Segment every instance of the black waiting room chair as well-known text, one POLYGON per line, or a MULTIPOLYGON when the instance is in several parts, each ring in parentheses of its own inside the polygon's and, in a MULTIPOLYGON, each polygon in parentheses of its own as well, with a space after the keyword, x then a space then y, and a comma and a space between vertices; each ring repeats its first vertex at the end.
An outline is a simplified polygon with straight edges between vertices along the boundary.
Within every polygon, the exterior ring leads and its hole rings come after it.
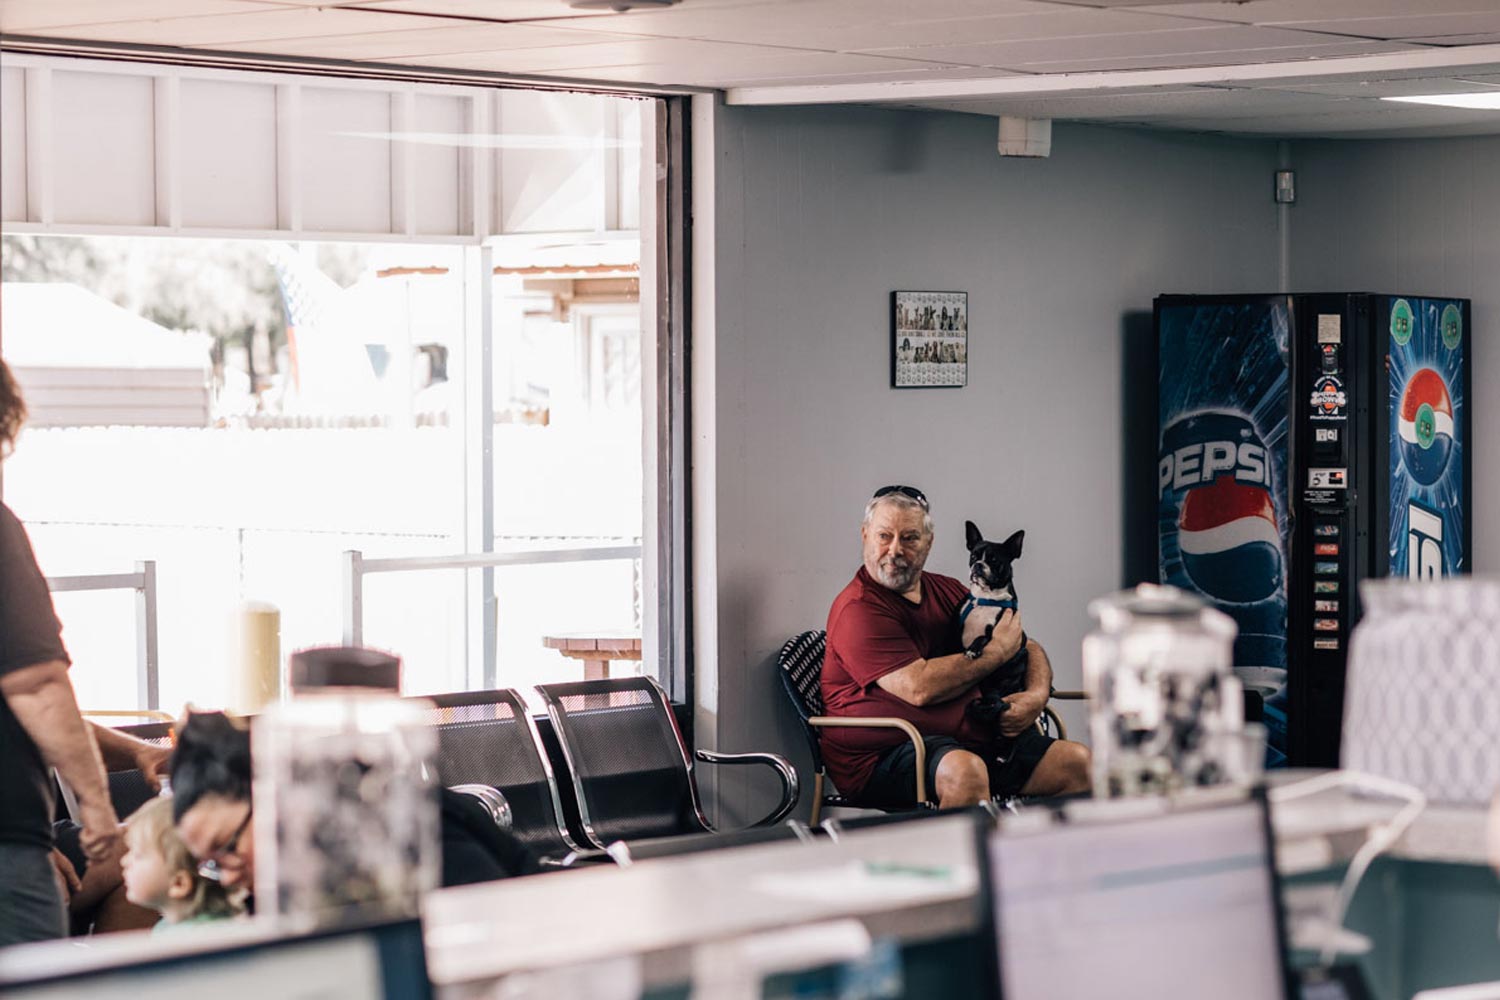
POLYGON ((538 685, 569 769, 577 798, 582 829, 592 846, 603 849, 616 842, 715 832, 701 810, 693 762, 730 765, 759 764, 770 767, 781 780, 782 796, 776 808, 752 826, 773 826, 784 820, 798 802, 799 788, 795 770, 786 759, 771 753, 720 754, 700 749, 690 756, 663 691, 651 678, 633 677, 538 685))
POLYGON ((814 767, 813 801, 810 823, 817 827, 824 807, 868 808, 862 804, 839 793, 828 778, 821 750, 821 730, 828 728, 878 728, 900 730, 913 744, 917 760, 914 800, 921 808, 932 809, 936 807, 935 797, 926 786, 925 746, 919 733, 909 721, 894 717, 874 717, 855 719, 826 716, 819 682, 826 648, 826 633, 822 630, 808 630, 786 641, 777 656, 778 670, 783 688, 803 726, 814 767))
MULTIPOLYGON (((157 794, 139 768, 121 771, 112 771, 107 774, 110 798, 117 816, 123 821, 157 794)), ((121 732, 157 746, 170 747, 173 742, 173 730, 175 723, 163 721, 118 727, 121 732)))
POLYGON ((581 848, 568 829, 557 783, 535 723, 522 699, 513 689, 435 695, 427 699, 436 705, 431 720, 438 733, 437 778, 442 785, 481 798, 500 826, 508 828, 544 865, 558 866, 570 858, 598 853, 581 848), (500 791, 505 809, 483 794, 484 786, 500 791))

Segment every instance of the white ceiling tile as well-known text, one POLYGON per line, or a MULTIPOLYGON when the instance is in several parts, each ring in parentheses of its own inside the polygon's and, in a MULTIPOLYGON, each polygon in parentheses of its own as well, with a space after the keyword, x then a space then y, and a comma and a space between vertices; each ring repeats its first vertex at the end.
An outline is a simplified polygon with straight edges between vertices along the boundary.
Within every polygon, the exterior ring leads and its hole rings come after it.
POLYGON ((451 27, 451 22, 436 18, 424 18, 337 8, 309 8, 283 7, 245 13, 232 13, 215 16, 191 16, 70 26, 32 33, 91 40, 190 47, 203 46, 228 48, 235 43, 287 38, 344 35, 385 30, 408 30, 423 27, 451 27))
POLYGON ((1441 46, 1489 45, 1500 44, 1500 32, 1488 34, 1477 34, 1446 36, 1424 37, 1420 40, 1423 44, 1441 46))
POLYGON ((1438 93, 1465 93, 1484 92, 1497 88, 1480 82, 1447 78, 1419 78, 1411 79, 1348 81, 1329 83, 1307 82, 1296 84, 1273 81, 1255 86, 1259 89, 1311 95, 1371 98, 1410 96, 1438 93))
MULTIPOLYGON (((481 51, 503 52, 508 50, 581 44, 585 40, 579 34, 527 23, 518 24, 449 22, 446 26, 408 31, 400 30, 344 35, 231 43, 240 51, 351 60, 415 60, 434 55, 481 51)), ((626 37, 589 33, 586 40, 599 42, 631 40, 626 37)))
POLYGON ((1348 41, 1292 48, 1223 50, 1199 53, 1184 53, 1096 58, 1063 58, 1011 63, 1008 68, 1024 72, 1048 74, 1145 70, 1150 69, 1182 69, 1198 67, 1253 65, 1279 61, 1324 59, 1394 52, 1416 48, 1408 43, 1376 41, 1348 41))
POLYGON ((0 0, 0 31, 19 34, 34 33, 41 29, 107 22, 146 20, 196 14, 211 15, 271 9, 264 4, 250 0, 0 0))
MULTIPOLYGON (((335 0, 337 5, 410 12, 424 14, 457 16, 499 21, 524 20, 574 16, 586 19, 600 19, 609 17, 607 12, 572 9, 565 0, 335 0)), ((290 0, 309 5, 327 5, 330 0, 290 0)))
POLYGON ((1325 31, 1376 38, 1418 39, 1431 37, 1500 32, 1500 9, 1483 12, 1438 14, 1424 13, 1415 16, 1342 18, 1335 20, 1301 20, 1282 24, 1300 30, 1325 31))
MULTIPOLYGON (((384 63, 402 63, 411 65, 509 74, 558 75, 593 58, 588 51, 594 47, 573 45, 504 50, 484 50, 431 55, 414 58, 377 59, 372 61, 384 63)), ((599 47, 607 49, 609 43, 603 43, 599 47)))
MULTIPOLYGON (((334 0, 338 5, 406 11, 417 13, 494 20, 574 19, 601 22, 615 21, 623 16, 609 11, 577 9, 571 7, 567 0, 334 0)), ((687 11, 719 10, 727 7, 773 3, 781 0, 688 0, 687 11)), ((328 5, 330 0, 285 0, 291 2, 312 5, 328 5)), ((614 30, 606 24, 600 24, 601 30, 614 30)))
MULTIPOLYGON (((904 54, 953 63, 1014 68, 1052 62, 1108 64, 1116 60, 1168 56, 1201 57, 1217 53, 1231 57, 1238 52, 1257 51, 1254 61, 1302 57, 1297 50, 1320 46, 1352 44, 1339 36, 1237 25, 1211 25, 1177 30, 1105 34, 1075 38, 991 42, 978 40, 959 44, 923 47, 919 50, 906 50, 904 54)), ((1208 61, 1201 58, 1183 59, 1177 65, 1204 65, 1208 61)), ((1379 43, 1352 42, 1356 46, 1372 46, 1379 43)))
MULTIPOLYGON (((954 40, 980 39, 992 42, 1018 42, 1048 39, 1085 38, 1122 33, 1160 32, 1201 27, 1199 22, 1166 17, 1080 9, 1036 14, 1017 14, 937 22, 931 21, 895 22, 813 32, 807 39, 811 46, 860 51, 882 51, 952 44, 954 40)), ((789 42, 796 36, 782 28, 789 42)))
MULTIPOLYGON (((980 17, 934 19, 926 6, 912 7, 905 16, 889 19, 863 18, 843 23, 828 19, 828 23, 807 23, 800 18, 784 19, 768 16, 765 7, 749 6, 677 21, 664 12, 635 20, 625 19, 609 23, 613 30, 646 36, 695 38, 833 51, 868 51, 943 44, 962 39, 1016 40, 1102 34, 1120 30, 1163 30, 1198 26, 1198 22, 1152 15, 1142 16, 1083 10, 1055 10, 1038 13, 990 13, 980 17)), ((568 27, 593 27, 573 20, 568 27)))
POLYGON ((1281 25, 1316 21, 1329 22, 1360 19, 1445 14, 1482 13, 1494 11, 1494 0, 1251 0, 1247 2, 1218 0, 1220 1, 1154 5, 1137 8, 1143 11, 1248 24, 1281 25))
POLYGON ((660 84, 706 85, 716 72, 737 80, 763 80, 783 78, 823 78, 831 75, 912 71, 926 68, 922 63, 911 60, 852 54, 805 52, 693 40, 636 38, 628 41, 495 52, 483 51, 445 55, 421 60, 421 64, 495 72, 552 74, 568 78, 660 84))
POLYGON ((1500 62, 1460 67, 1427 67, 1354 74, 1310 77, 1297 75, 1295 66, 1289 67, 1286 75, 1264 81, 1261 86, 1277 86, 1285 88, 1299 87, 1304 84, 1358 83, 1363 80, 1439 80, 1448 78, 1470 80, 1484 80, 1487 74, 1500 74, 1500 62))
POLYGON ((1045 13, 1055 9, 1043 0, 883 0, 735 0, 712 7, 690 0, 682 5, 666 9, 633 11, 609 16, 607 30, 664 37, 687 37, 741 40, 742 32, 852 28, 872 24, 947 22, 1001 15, 1045 13))

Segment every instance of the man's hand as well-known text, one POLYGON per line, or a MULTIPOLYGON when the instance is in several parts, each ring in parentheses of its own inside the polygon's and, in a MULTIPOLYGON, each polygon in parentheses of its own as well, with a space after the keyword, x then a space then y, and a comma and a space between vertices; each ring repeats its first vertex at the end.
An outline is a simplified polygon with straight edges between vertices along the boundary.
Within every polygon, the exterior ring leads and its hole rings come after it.
POLYGON ((1033 727, 1045 708, 1047 699, 1031 691, 1022 691, 1004 698, 1009 707, 999 718, 999 729, 1002 736, 1009 737, 1018 736, 1028 728, 1033 727))
POLYGON ((80 803, 80 820, 82 827, 80 835, 80 846, 90 861, 102 861, 120 848, 121 840, 121 828, 113 809, 107 800, 101 805, 80 803))
POLYGON ((1006 663, 1018 653, 1024 641, 1024 632, 1018 612, 1011 609, 1004 609, 994 625, 987 644, 981 652, 981 656, 992 661, 992 669, 1006 663))
POLYGON ((142 741, 138 747, 133 748, 133 758, 135 766, 141 773, 153 792, 161 792, 161 778, 169 776, 169 766, 172 750, 171 746, 158 746, 142 741))
POLYGON ((68 902, 71 902, 73 895, 81 889, 82 884, 75 867, 69 859, 59 849, 55 847, 51 849, 50 856, 53 866, 63 879, 68 902))

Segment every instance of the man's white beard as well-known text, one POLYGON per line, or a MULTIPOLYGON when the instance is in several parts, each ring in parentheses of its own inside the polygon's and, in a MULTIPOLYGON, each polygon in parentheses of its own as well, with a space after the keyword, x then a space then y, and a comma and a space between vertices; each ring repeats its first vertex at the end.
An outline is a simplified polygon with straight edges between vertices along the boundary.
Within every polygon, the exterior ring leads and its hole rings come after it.
POLYGON ((877 564, 876 578, 881 584, 889 589, 903 593, 909 589, 917 577, 919 570, 913 563, 903 562, 898 565, 892 561, 883 560, 877 564))

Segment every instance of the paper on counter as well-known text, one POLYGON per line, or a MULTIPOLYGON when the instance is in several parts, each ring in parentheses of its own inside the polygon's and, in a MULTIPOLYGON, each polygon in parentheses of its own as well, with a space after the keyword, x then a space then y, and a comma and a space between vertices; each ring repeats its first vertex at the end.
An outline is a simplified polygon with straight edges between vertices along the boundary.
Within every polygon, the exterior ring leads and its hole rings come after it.
POLYGON ((929 865, 864 861, 853 861, 834 867, 783 873, 768 873, 751 878, 750 885, 754 891, 779 898, 801 901, 836 901, 858 908, 942 900, 969 895, 977 891, 979 878, 974 867, 966 865, 929 865))

